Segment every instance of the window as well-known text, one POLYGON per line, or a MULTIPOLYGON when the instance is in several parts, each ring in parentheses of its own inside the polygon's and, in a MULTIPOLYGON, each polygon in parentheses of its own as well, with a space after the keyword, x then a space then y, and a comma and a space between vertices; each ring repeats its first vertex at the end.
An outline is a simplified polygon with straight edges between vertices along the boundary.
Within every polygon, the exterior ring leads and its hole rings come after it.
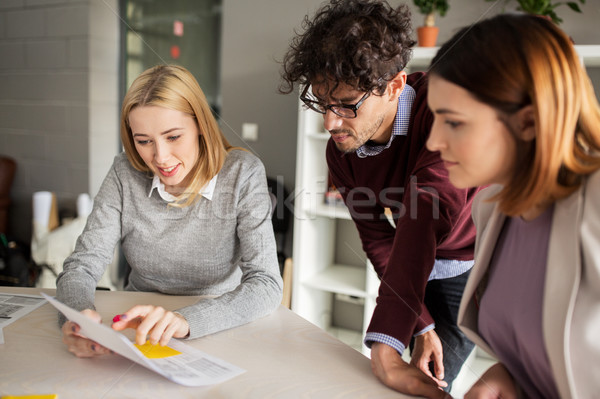
POLYGON ((122 97, 134 79, 147 68, 159 64, 175 64, 183 66, 192 72, 198 81, 215 113, 219 114, 220 104, 220 55, 222 0, 120 0, 121 15, 125 23, 123 24, 121 45, 122 63, 122 97))

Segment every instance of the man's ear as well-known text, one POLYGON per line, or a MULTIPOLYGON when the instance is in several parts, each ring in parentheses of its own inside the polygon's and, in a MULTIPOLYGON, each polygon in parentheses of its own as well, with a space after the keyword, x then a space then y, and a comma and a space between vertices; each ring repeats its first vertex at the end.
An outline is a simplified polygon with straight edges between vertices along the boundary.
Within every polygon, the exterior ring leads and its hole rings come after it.
POLYGON ((391 100, 397 100, 404 88, 406 84, 407 74, 404 70, 397 73, 391 81, 388 82, 387 90, 390 96, 391 96, 391 100))
POLYGON ((527 105, 519 110, 515 115, 516 128, 516 132, 519 138, 524 141, 532 141, 536 136, 536 127, 535 114, 534 110, 533 105, 527 105))

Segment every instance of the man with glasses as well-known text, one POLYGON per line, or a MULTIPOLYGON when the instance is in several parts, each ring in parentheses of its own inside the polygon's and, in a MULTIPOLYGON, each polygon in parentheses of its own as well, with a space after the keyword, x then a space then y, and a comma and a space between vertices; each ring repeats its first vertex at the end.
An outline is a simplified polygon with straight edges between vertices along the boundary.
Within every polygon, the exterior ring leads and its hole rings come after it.
POLYGON ((340 191, 358 229, 363 246, 381 281, 376 307, 365 338, 365 344, 371 347, 372 372, 386 385, 405 393, 430 397, 445 397, 441 388, 448 389, 474 346, 456 326, 459 304, 473 261, 475 230, 470 217, 471 202, 476 190, 458 190, 449 183, 447 171, 438 153, 429 152, 424 146, 434 118, 427 106, 427 83, 425 73, 408 74, 403 70, 412 53, 410 12, 405 5, 394 9, 385 2, 376 0, 331 0, 318 10, 312 20, 305 18, 302 33, 294 37, 283 62, 281 93, 291 93, 297 83, 302 90, 300 98, 307 107, 323 115, 325 129, 332 135, 325 151, 332 181, 340 191), (400 356, 411 341, 415 344, 411 352, 411 365, 404 362, 400 356), (395 226, 389 223, 384 213, 386 208, 391 209, 395 226))

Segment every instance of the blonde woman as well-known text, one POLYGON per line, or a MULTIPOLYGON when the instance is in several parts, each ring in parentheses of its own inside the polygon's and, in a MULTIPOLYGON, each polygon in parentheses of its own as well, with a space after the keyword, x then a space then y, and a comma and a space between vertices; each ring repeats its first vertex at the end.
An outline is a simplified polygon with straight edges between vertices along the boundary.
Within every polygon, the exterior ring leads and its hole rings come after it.
MULTIPOLYGON (((112 325, 115 330, 136 328, 136 343, 142 344, 147 341, 164 345, 172 338, 195 338, 244 324, 273 312, 281 301, 282 287, 270 214, 271 206, 263 164, 249 152, 231 147, 220 130, 201 89, 192 74, 182 67, 160 65, 147 70, 134 81, 124 98, 121 115, 121 138, 125 151, 117 156, 97 195, 86 228, 79 238, 74 253, 64 262, 64 270, 57 278, 57 299, 99 321, 100 317, 94 309, 94 294, 96 285, 113 256, 115 247, 120 241, 123 253, 131 269, 126 290, 164 293, 174 295, 208 295, 195 304, 172 312, 155 305, 139 305, 123 311, 112 325)), ((69 350, 80 358, 106 354, 108 350, 78 334, 79 327, 61 317, 63 339, 69 350)))
POLYGON ((428 103, 436 118, 427 145, 430 150, 439 151, 449 173, 450 180, 457 188, 492 184, 474 199, 472 211, 477 231, 474 266, 465 289, 459 312, 458 326, 479 346, 499 359, 469 391, 464 398, 597 398, 600 366, 600 109, 588 77, 568 36, 552 22, 536 16, 511 14, 498 16, 461 30, 441 48, 433 61, 430 73, 428 103))

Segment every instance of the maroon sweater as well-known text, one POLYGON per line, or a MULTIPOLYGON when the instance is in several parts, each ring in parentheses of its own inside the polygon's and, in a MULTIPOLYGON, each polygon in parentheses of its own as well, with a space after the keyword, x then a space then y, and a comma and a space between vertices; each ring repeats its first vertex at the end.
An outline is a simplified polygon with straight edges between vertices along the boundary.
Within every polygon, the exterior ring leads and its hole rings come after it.
POLYGON ((360 158, 354 153, 344 155, 331 139, 327 144, 326 156, 333 183, 340 191, 358 229, 363 248, 381 280, 377 302, 368 331, 386 334, 399 340, 407 347, 412 335, 434 322, 424 304, 425 288, 436 258, 460 260, 473 260, 475 229, 471 219, 471 201, 478 189, 457 189, 448 181, 448 174, 437 152, 433 153, 427 150, 425 144, 434 118, 427 106, 427 79, 423 73, 415 73, 408 76, 408 84, 416 90, 416 96, 411 112, 408 135, 395 137, 390 147, 376 156, 360 158), (385 207, 392 209, 396 227, 392 227, 384 214, 385 207))

